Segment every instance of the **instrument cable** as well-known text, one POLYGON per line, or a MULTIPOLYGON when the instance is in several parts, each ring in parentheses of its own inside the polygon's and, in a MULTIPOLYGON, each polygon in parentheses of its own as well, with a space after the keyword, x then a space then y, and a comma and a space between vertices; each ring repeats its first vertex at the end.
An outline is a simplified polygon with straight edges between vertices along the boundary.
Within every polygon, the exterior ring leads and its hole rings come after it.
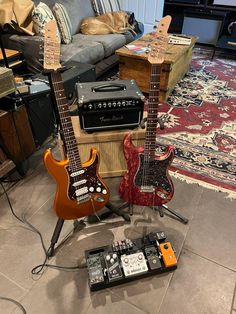
MULTIPOLYGON (((49 249, 47 250, 44 242, 43 237, 39 230, 35 227, 26 219, 25 214, 22 217, 22 218, 17 215, 14 210, 9 197, 8 193, 5 188, 1 181, 0 182, 0 183, 6 196, 12 215, 19 221, 24 224, 25 224, 30 228, 26 228, 32 231, 37 234, 40 238, 40 240, 43 250, 45 254, 45 258, 43 263, 35 267, 30 272, 34 275, 40 275, 45 267, 48 267, 61 270, 76 270, 84 268, 86 268, 86 265, 78 266, 70 266, 72 267, 67 266, 55 265, 51 264, 47 264, 48 258, 49 260, 48 253, 49 249)), ((69 237, 71 234, 75 229, 74 227, 62 240, 58 245, 58 246, 63 244, 69 237)))
POLYGON ((25 309, 22 305, 23 304, 21 304, 17 301, 11 298, 4 297, 0 296, 0 300, 2 300, 14 303, 16 305, 21 309, 23 314, 27 314, 26 310, 25 309))

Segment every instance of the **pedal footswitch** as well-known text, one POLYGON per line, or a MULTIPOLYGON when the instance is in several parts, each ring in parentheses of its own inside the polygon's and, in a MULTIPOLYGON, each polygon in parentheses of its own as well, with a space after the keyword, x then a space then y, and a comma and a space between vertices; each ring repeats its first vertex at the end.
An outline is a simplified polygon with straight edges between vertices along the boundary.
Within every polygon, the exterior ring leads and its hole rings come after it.
POLYGON ((162 255, 163 260, 165 267, 169 267, 176 266, 177 264, 177 260, 174 252, 170 242, 160 243, 159 249, 162 255))
POLYGON ((96 284, 104 282, 103 267, 102 267, 100 255, 96 255, 87 258, 87 266, 89 277, 89 285, 92 286, 96 284))
POLYGON ((121 262, 123 267, 124 275, 127 277, 143 273, 147 272, 148 270, 147 264, 143 252, 138 252, 133 254, 127 255, 122 255, 121 258, 121 262))
POLYGON ((149 246, 144 249, 148 264, 148 265, 151 270, 163 268, 162 267, 159 257, 159 254, 156 247, 154 246, 149 246))
POLYGON ((106 266, 107 274, 109 281, 117 280, 122 278, 123 276, 119 260, 117 253, 106 253, 104 256, 106 266))

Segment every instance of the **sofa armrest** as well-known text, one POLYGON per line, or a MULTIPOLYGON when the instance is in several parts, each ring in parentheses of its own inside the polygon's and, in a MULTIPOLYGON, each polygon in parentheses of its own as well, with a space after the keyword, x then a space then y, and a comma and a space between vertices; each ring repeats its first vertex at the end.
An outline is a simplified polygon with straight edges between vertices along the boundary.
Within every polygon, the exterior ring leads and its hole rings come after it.
POLYGON ((20 51, 25 59, 26 65, 29 72, 34 74, 39 72, 43 69, 41 60, 43 57, 43 53, 41 48, 39 47, 43 45, 43 41, 42 37, 38 36, 32 36, 13 34, 4 34, 2 37, 4 46, 5 48, 12 49, 19 51, 20 51), (42 51, 42 56, 41 54, 42 51))

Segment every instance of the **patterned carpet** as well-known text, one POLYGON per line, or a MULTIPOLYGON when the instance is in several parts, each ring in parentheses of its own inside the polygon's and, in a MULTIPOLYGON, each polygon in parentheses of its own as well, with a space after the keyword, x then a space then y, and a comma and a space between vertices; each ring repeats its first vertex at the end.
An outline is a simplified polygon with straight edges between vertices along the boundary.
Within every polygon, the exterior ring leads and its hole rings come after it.
MULTIPOLYGON (((230 197, 236 198, 236 61, 228 59, 217 57, 211 62, 208 54, 199 53, 199 51, 194 53, 190 71, 176 87, 165 104, 161 104, 159 112, 166 122, 166 127, 164 131, 158 130, 157 142, 161 145, 173 144, 176 149, 176 156, 173 163, 172 174, 190 183, 197 182, 201 185, 209 187, 219 191, 226 191, 230 197)), ((162 145, 160 150, 164 149, 162 145)))

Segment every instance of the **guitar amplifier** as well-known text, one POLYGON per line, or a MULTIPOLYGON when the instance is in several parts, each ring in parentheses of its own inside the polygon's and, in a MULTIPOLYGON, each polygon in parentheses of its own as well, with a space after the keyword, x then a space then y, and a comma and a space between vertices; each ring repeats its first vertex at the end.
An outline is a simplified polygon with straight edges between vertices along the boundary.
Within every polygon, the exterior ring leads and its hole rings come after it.
POLYGON ((81 128, 88 132, 109 130, 114 129, 124 129, 128 128, 130 129, 138 127, 143 117, 144 99, 145 98, 134 80, 116 80, 111 82, 105 81, 86 83, 77 83, 78 105, 78 110, 81 128))

